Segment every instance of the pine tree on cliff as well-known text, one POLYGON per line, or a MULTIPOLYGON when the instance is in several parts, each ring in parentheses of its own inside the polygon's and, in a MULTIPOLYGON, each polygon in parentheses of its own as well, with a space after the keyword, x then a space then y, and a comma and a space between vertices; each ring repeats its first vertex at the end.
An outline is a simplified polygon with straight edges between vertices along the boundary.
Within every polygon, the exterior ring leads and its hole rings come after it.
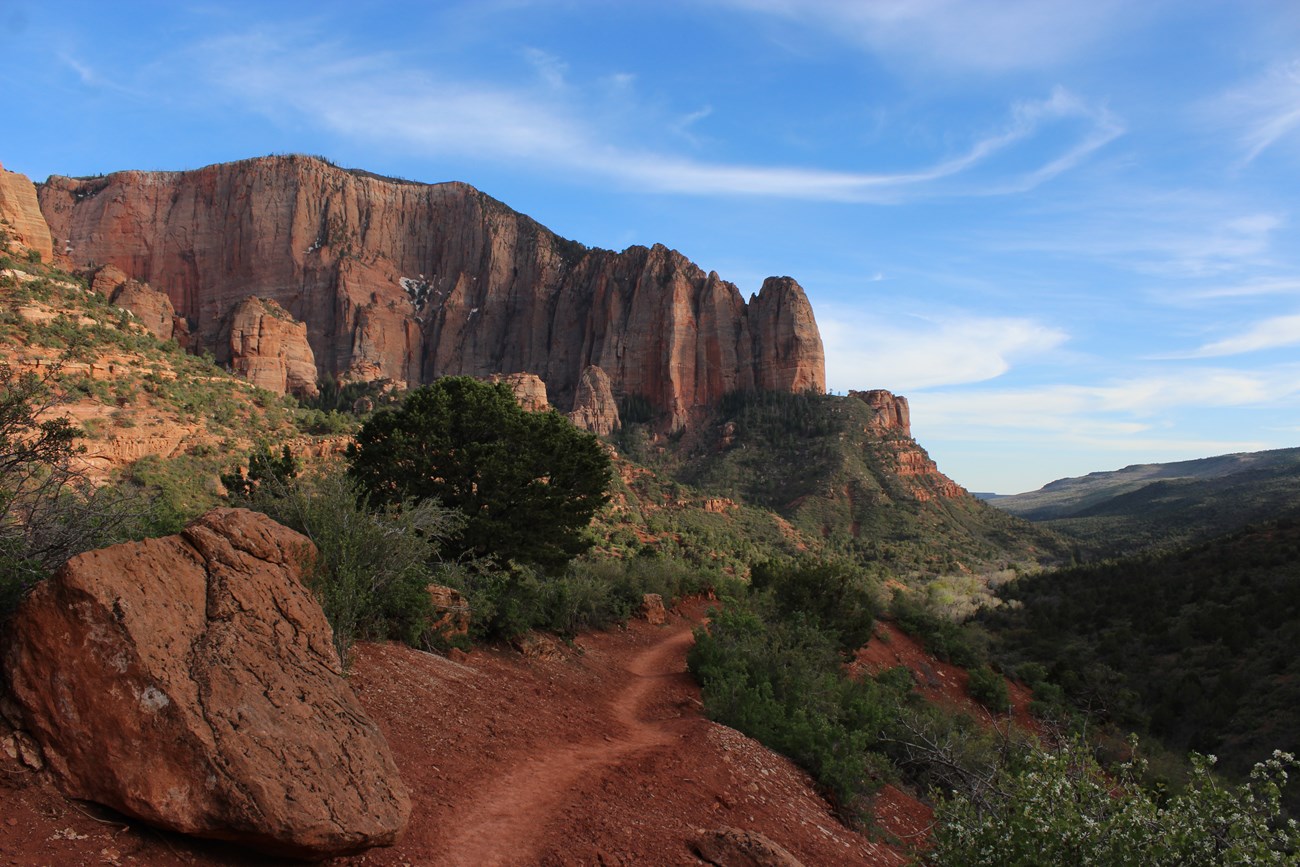
POLYGON ((606 490, 611 477, 610 460, 597 438, 574 427, 567 419, 554 412, 523 411, 506 385, 484 383, 469 377, 447 377, 411 392, 400 409, 381 411, 367 421, 348 450, 349 474, 369 490, 376 502, 400 503, 403 498, 432 499, 465 512, 466 528, 449 545, 465 554, 557 569, 591 545, 584 532, 595 512, 609 499, 606 490))

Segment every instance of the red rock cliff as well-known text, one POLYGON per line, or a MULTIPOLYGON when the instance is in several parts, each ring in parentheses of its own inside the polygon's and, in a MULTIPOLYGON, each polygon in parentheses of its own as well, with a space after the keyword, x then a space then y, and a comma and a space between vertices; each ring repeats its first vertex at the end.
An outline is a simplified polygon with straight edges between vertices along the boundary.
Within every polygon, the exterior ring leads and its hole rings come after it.
POLYGON ((41 207, 54 235, 71 248, 72 260, 115 264, 131 277, 167 291, 178 312, 189 320, 196 348, 219 349, 222 321, 249 294, 274 300, 305 325, 320 373, 414 384, 448 374, 486 375, 518 371, 534 372, 546 382, 552 403, 563 410, 571 408, 583 369, 595 364, 608 374, 616 395, 644 395, 678 426, 729 390, 740 388, 825 389, 823 348, 810 305, 798 284, 790 278, 771 278, 747 304, 736 287, 663 247, 633 247, 620 253, 582 247, 462 183, 418 184, 344 170, 310 157, 270 157, 176 173, 124 172, 86 181, 53 176, 40 190, 41 207))
POLYGON ((49 261, 52 255, 52 242, 50 230, 42 216, 38 203, 36 191, 31 181, 24 175, 6 170, 0 165, 0 219, 7 223, 14 240, 21 246, 38 251, 45 261, 49 261))
POLYGON ((965 490, 941 472, 935 463, 911 436, 909 403, 906 398, 883 389, 865 391, 848 391, 849 398, 863 401, 876 412, 868 428, 881 434, 880 446, 882 455, 889 459, 892 472, 905 483, 918 500, 927 501, 937 497, 951 499, 966 496, 965 490))

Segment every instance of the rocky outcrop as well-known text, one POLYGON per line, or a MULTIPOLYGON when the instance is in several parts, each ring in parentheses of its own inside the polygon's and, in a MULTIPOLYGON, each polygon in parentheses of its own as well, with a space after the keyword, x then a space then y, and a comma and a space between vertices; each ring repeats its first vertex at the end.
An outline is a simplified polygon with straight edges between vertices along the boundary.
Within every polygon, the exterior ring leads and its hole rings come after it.
POLYGON ((652 625, 661 625, 666 622, 667 614, 662 595, 654 593, 645 593, 643 597, 640 609, 641 616, 652 625))
POLYGON ((471 610, 467 599, 458 590, 444 585, 431 584, 426 587, 436 618, 430 625, 430 631, 447 639, 467 635, 471 624, 471 610))
MULTIPOLYGON (((106 265, 95 270, 90 276, 89 282, 92 290, 102 295, 115 305, 129 310, 152 334, 163 340, 171 339, 178 333, 178 326, 174 308, 166 294, 144 283, 131 279, 116 266, 106 265)), ((181 333, 185 330, 182 324, 181 333)))
POLYGON ((911 436, 909 403, 906 398, 882 389, 865 391, 849 391, 848 398, 860 400, 876 411, 867 427, 881 436, 879 448, 888 462, 888 468, 910 491, 917 500, 924 502, 938 498, 951 499, 966 496, 966 490, 940 472, 936 464, 911 436))
POLYGON ((617 401, 614 396, 611 382, 607 374, 598 366, 588 366, 583 372, 578 384, 573 409, 569 414, 569 418, 576 426, 601 436, 608 436, 618 429, 621 423, 617 401))
POLYGON ((415 184, 337 168, 317 159, 285 155, 177 173, 124 172, 92 180, 53 177, 39 189, 42 210, 57 237, 66 238, 74 261, 112 263, 134 278, 166 289, 177 311, 195 324, 195 346, 218 353, 229 313, 250 293, 276 302, 305 325, 320 375, 426 384, 441 375, 532 371, 546 383, 553 405, 572 407, 584 371, 595 364, 609 376, 613 395, 644 398, 675 428, 731 389, 825 390, 823 350, 810 305, 798 284, 790 278, 770 278, 747 303, 736 287, 664 247, 632 247, 620 253, 581 247, 462 183, 415 184))
POLYGON ((411 804, 385 741, 343 680, 329 626, 319 605, 301 583, 302 569, 314 552, 305 538, 249 510, 220 509, 208 514, 177 536, 120 545, 74 557, 55 577, 36 588, 15 616, 4 667, 25 728, 42 747, 45 761, 69 796, 104 804, 124 814, 188 835, 235 841, 272 853, 319 858, 392 843, 407 823, 411 804))
POLYGON ((848 396, 862 401, 875 410, 876 414, 872 424, 873 429, 883 432, 891 432, 906 437, 910 437, 910 411, 907 399, 883 389, 865 391, 849 391, 848 396))
POLYGON ((512 392, 522 408, 529 412, 542 412, 551 409, 548 399, 546 384, 536 374, 522 373, 495 374, 487 379, 493 383, 504 383, 512 392))
POLYGON ((228 317, 222 351, 216 355, 217 362, 228 363, 234 372, 260 387, 279 394, 289 393, 310 398, 318 394, 315 359, 308 341, 306 325, 296 321, 274 301, 248 296, 235 306, 228 317))
POLYGON ((41 212, 35 186, 25 175, 7 170, 0 166, 0 219, 8 224, 7 228, 16 243, 22 247, 38 252, 47 263, 52 258, 53 250, 51 232, 41 212))

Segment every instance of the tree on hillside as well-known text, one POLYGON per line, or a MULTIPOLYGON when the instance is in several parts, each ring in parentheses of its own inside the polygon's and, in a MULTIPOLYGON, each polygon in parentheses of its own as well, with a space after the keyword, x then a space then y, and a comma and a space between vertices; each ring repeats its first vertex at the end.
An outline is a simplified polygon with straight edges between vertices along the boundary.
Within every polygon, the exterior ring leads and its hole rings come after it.
POLYGON ((551 570, 561 566, 590 546, 583 532, 598 509, 606 502, 611 473, 609 457, 595 436, 579 430, 555 412, 531 413, 521 409, 507 385, 484 383, 469 377, 446 377, 410 393, 400 409, 381 411, 365 423, 347 454, 350 474, 380 503, 400 503, 404 498, 433 499, 463 512, 468 522, 452 545, 466 555, 537 565, 551 570))
POLYGON ((74 457, 82 450, 75 442, 81 431, 68 416, 55 414, 67 398, 58 387, 58 366, 47 368, 44 373, 17 370, 0 360, 0 618, 6 616, 36 581, 73 555, 120 538, 123 528, 137 517, 138 506, 112 489, 97 489, 74 464, 74 457))

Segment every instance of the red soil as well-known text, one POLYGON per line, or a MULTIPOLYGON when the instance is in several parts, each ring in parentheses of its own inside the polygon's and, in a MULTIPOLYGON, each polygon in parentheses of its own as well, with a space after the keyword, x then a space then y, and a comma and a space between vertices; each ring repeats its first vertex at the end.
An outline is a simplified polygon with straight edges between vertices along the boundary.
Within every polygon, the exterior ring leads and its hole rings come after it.
MULTIPOLYGON (((940 661, 926 651, 919 641, 901 630, 892 622, 876 621, 872 637, 866 646, 859 650, 851 667, 853 671, 875 675, 894 667, 903 666, 912 672, 916 690, 929 701, 966 713, 991 725, 1006 723, 1007 715, 993 713, 973 699, 968 692, 969 674, 962 668, 940 661)), ((1039 721, 1029 713, 1029 705, 1032 700, 1032 692, 1022 684, 1007 680, 1012 707, 1010 718, 1018 728, 1043 736, 1043 730, 1039 721)))
MULTIPOLYGON (((415 805, 410 827, 397 846, 331 862, 339 865, 700 865, 689 844, 701 830, 727 826, 760 832, 810 865, 900 865, 908 860, 901 850, 850 831, 838 822, 805 773, 750 739, 702 717, 698 689, 685 670, 685 656, 705 603, 695 603, 657 627, 637 620, 627 628, 582 636, 560 660, 529 659, 505 650, 477 650, 457 661, 395 645, 360 645, 352 676, 353 687, 389 740, 415 805)), ((66 801, 40 775, 0 776, 0 865, 190 864, 195 865, 277 864, 232 848, 197 842, 108 818, 95 808, 66 801)), ((875 802, 879 826, 892 836, 910 842, 925 832, 930 811, 908 796, 888 786, 875 802)))

